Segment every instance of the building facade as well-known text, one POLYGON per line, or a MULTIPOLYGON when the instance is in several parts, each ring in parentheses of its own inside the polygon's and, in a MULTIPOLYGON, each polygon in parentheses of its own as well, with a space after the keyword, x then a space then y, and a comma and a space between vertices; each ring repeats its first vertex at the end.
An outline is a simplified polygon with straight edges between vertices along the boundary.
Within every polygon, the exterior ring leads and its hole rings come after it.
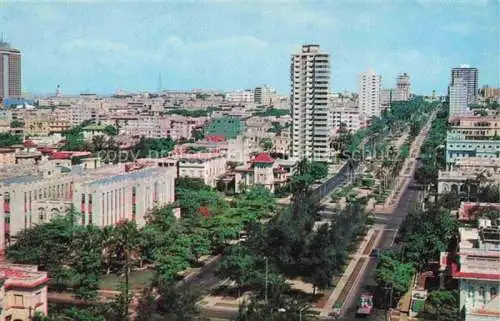
POLYGON ((446 162, 449 164, 460 158, 472 157, 495 158, 500 157, 500 140, 484 140, 466 139, 465 134, 454 134, 448 133, 446 143, 446 162))
POLYGON ((267 106, 272 105, 272 98, 273 90, 269 87, 266 85, 262 85, 264 86, 259 86, 254 89, 254 100, 256 104, 263 105, 267 106))
POLYGON ((317 161, 331 161, 330 141, 333 133, 331 118, 331 111, 328 105, 328 98, 330 78, 330 63, 329 54, 320 51, 320 45, 304 45, 299 53, 292 55, 291 60, 290 78, 291 80, 291 95, 290 99, 292 119, 292 147, 291 156, 295 159, 307 158, 317 161))
POLYGON ((397 76, 395 94, 392 100, 395 101, 407 101, 410 99, 411 93, 411 81, 409 75, 406 73, 397 76))
POLYGON ((375 73, 375 72, 372 68, 366 72, 361 73, 360 78, 359 76, 358 93, 359 93, 358 102, 359 109, 362 117, 367 121, 374 117, 380 117, 381 113, 381 99, 380 95, 381 91, 381 76, 375 73))
POLYGON ((466 87, 467 105, 473 104, 475 102, 476 96, 478 93, 478 69, 471 67, 468 65, 464 65, 452 69, 451 78, 451 86, 453 86, 458 82, 465 84, 466 87))
POLYGON ((38 313, 46 316, 48 312, 47 293, 47 288, 49 280, 47 273, 39 271, 37 266, 14 264, 0 264, 0 319, 14 321, 18 320, 27 321, 31 320, 38 313))
POLYGON ((8 43, 0 41, 0 102, 5 98, 10 97, 16 98, 21 97, 21 52, 18 50, 10 47, 8 43))
POLYGON ((465 321, 492 321, 500 319, 500 296, 498 295, 500 290, 500 274, 498 268, 500 265, 500 228, 489 219, 480 218, 478 221, 479 228, 470 228, 464 227, 460 228, 460 240, 458 252, 455 259, 451 264, 451 273, 453 278, 459 280, 460 296, 460 310, 465 312, 465 321))
POLYGON ((455 78, 453 84, 449 88, 449 112, 450 116, 463 115, 467 114, 469 110, 468 106, 469 104, 469 90, 467 82, 462 78, 455 78))
POLYGON ((244 122, 238 118, 234 117, 222 117, 213 120, 205 126, 204 131, 205 135, 213 136, 214 135, 218 136, 222 136, 226 139, 235 139, 239 135, 243 133, 245 128, 244 122))
POLYGON ((81 225, 93 224, 102 227, 115 224, 124 220, 133 220, 140 226, 145 224, 145 215, 157 205, 165 205, 174 201, 174 182, 176 175, 174 169, 134 167, 125 164, 107 165, 94 169, 85 169, 81 166, 69 166, 58 160, 43 162, 37 166, 34 173, 15 176, 10 175, 0 180, 0 218, 0 249, 3 249, 18 232, 35 224, 46 222, 56 215, 63 214, 68 208, 73 207, 81 213, 81 225))
POLYGON ((361 125, 359 109, 354 107, 347 107, 343 108, 333 108, 333 126, 337 131, 341 128, 341 124, 345 124, 346 128, 350 131, 354 132, 360 129, 361 125))

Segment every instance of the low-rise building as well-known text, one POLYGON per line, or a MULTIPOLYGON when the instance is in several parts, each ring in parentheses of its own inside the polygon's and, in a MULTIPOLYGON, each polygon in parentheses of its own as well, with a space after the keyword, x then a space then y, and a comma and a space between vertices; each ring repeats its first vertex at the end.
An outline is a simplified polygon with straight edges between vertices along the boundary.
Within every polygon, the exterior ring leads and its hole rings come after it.
POLYGON ((15 154, 15 149, 11 148, 0 148, 0 166, 13 165, 15 164, 16 160, 15 154))
POLYGON ((0 320, 31 320, 37 314, 47 315, 48 310, 47 297, 47 288, 49 280, 46 272, 38 271, 38 266, 13 264, 0 264, 0 320))
POLYGON ((451 276, 459 281, 460 295, 460 310, 464 312, 465 316, 465 321, 479 321, 498 320, 500 316, 500 297, 498 294, 500 290, 500 274, 498 268, 500 265, 500 229, 497 223, 485 218, 478 219, 479 228, 462 227, 459 231, 460 235, 460 241, 457 253, 450 258, 451 276))
POLYGON ((263 185, 271 191, 274 192, 276 188, 284 185, 288 182, 290 173, 281 166, 267 153, 259 153, 250 163, 250 165, 244 165, 240 166, 235 169, 235 178, 234 182, 235 186, 235 192, 239 193, 244 186, 251 187, 257 185, 263 185))
POLYGON ((463 134, 465 139, 470 140, 500 140, 500 116, 453 116, 449 118, 448 124, 449 128, 448 132, 451 134, 463 134))
POLYGON ((439 171, 438 178, 438 193, 446 193, 452 191, 454 192, 473 193, 477 190, 478 185, 483 181, 483 183, 491 183, 500 182, 500 159, 493 158, 469 157, 457 159, 452 163, 450 163, 447 171, 439 171))
POLYGON ((448 133, 446 140, 446 160, 447 164, 451 164, 458 159, 463 158, 471 157, 494 158, 500 157, 500 140, 494 139, 481 140, 473 139, 467 139, 465 134, 460 134, 448 133))
POLYGON ((223 136, 227 139, 235 139, 239 135, 240 135, 244 132, 245 128, 244 122, 241 119, 233 117, 220 117, 222 118, 213 119, 210 123, 205 126, 204 131, 205 135, 212 135, 223 136))
POLYGON ((226 159, 223 154, 219 153, 184 153, 174 154, 167 158, 147 159, 141 159, 137 162, 141 163, 161 167, 175 168, 176 177, 195 178, 201 179, 206 185, 215 187, 217 182, 218 178, 224 174, 226 170, 226 159))

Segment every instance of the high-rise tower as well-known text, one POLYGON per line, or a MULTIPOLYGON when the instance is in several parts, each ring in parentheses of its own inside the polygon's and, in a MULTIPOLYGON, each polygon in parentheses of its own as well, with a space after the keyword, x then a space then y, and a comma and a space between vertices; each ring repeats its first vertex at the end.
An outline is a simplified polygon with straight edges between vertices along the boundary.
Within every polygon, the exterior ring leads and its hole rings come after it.
POLYGON ((409 76, 406 72, 402 74, 398 75, 396 83, 396 93, 393 98, 393 101, 408 101, 410 98, 410 93, 411 81, 409 76))
POLYGON ((467 86, 467 104, 472 104, 475 102, 476 96, 478 93, 478 69, 471 67, 468 65, 462 65, 459 67, 452 69, 451 80, 451 86, 455 85, 458 78, 462 82, 467 86))
POLYGON ((290 100, 292 115, 292 146, 291 155, 293 159, 300 159, 305 158, 317 161, 331 161, 330 141, 333 131, 331 112, 327 104, 330 79, 330 67, 329 54, 320 51, 320 46, 311 44, 309 45, 303 45, 301 52, 292 55, 290 72, 291 82, 291 95, 290 100))
POLYGON ((1 39, 0 44, 0 100, 7 97, 11 97, 16 98, 21 97, 21 53, 18 49, 11 48, 9 44, 1 39))
POLYGON ((358 103, 360 112, 365 124, 373 117, 379 117, 381 114, 381 76, 375 73, 375 72, 372 68, 366 72, 361 73, 359 79, 359 92, 358 103))

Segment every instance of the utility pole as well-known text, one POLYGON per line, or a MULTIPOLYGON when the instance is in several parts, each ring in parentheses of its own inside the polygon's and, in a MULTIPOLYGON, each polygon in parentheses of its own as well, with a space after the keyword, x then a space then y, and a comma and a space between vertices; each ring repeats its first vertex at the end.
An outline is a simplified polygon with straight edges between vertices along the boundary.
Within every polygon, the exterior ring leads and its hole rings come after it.
POLYGON ((267 306, 268 304, 268 258, 266 255, 265 260, 265 302, 267 306))
POLYGON ((391 283, 388 287, 387 284, 384 288, 385 292, 385 320, 388 321, 389 321, 388 314, 388 310, 389 304, 390 304, 392 308, 392 298, 393 288, 391 283), (390 300, 391 301, 387 302, 387 295, 389 290, 390 292, 390 300))

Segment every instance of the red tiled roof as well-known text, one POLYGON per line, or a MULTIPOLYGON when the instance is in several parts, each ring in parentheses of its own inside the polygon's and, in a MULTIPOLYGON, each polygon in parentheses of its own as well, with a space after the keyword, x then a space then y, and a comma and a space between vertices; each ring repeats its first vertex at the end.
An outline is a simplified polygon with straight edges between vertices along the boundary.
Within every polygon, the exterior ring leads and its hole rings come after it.
POLYGON ((36 149, 42 153, 51 153, 56 149, 52 147, 48 147, 47 146, 43 147, 40 147, 36 149))
POLYGON ((28 148, 36 147, 37 145, 31 140, 27 140, 25 141, 24 142, 24 146, 28 148))
POLYGON ((467 202, 463 202, 459 208, 458 219, 462 221, 473 221, 477 219, 483 213, 494 210, 500 210, 500 203, 483 203, 467 202))
POLYGON ((459 271, 459 267, 457 263, 455 263, 457 262, 451 263, 451 268, 452 276, 453 278, 462 279, 470 279, 491 280, 500 280, 500 273, 492 274, 485 273, 481 273, 463 272, 459 271))
POLYGON ((262 152, 255 157, 252 162, 255 163, 274 163, 274 160, 268 153, 262 152))
POLYGON ((204 139, 210 142, 221 142, 226 140, 224 135, 206 135, 204 139))
POLYGON ((72 153, 70 152, 53 152, 51 156, 52 159, 71 159, 72 153))

